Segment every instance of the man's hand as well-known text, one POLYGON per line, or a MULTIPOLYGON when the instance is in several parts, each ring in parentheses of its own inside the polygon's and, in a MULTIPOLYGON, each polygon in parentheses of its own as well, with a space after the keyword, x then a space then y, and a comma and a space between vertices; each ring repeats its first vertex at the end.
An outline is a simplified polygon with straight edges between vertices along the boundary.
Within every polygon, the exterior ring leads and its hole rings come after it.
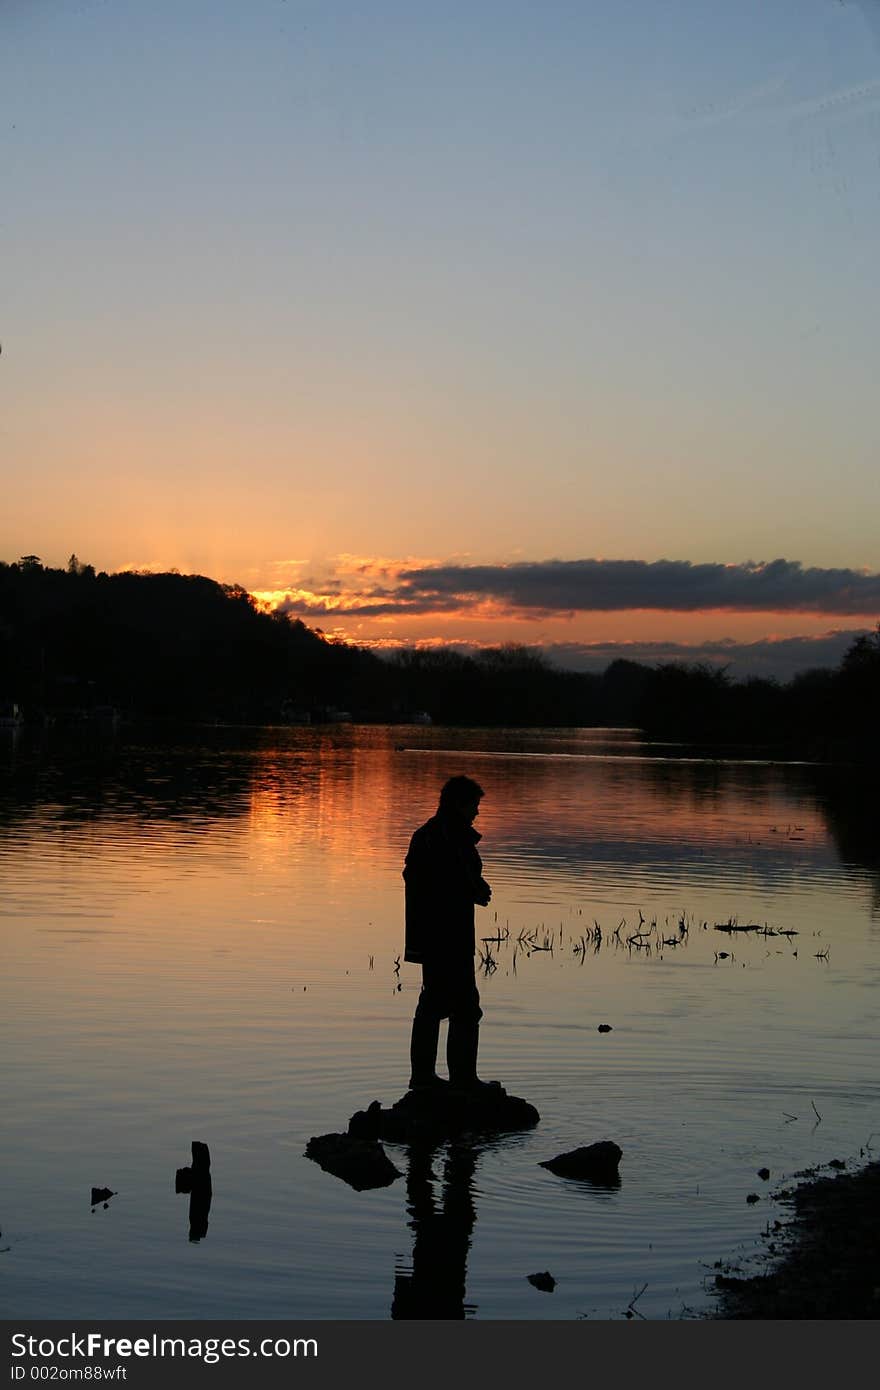
POLYGON ((488 883, 482 878, 475 899, 477 905, 483 906, 487 906, 491 900, 492 892, 488 883))

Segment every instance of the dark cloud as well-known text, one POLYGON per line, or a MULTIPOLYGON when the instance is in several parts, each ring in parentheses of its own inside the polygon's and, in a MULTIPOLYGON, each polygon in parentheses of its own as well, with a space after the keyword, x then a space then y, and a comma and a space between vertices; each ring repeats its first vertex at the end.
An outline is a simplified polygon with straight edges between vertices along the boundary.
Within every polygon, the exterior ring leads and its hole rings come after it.
POLYGON ((583 559, 517 563, 506 565, 443 565, 401 569, 393 575, 365 566, 350 576, 303 580, 301 588, 278 603, 281 611, 301 616, 372 617, 474 612, 489 603, 508 612, 536 619, 569 616, 577 612, 644 610, 675 612, 722 611, 819 614, 872 617, 880 614, 880 576, 851 569, 806 568, 798 562, 784 559, 731 565, 665 560, 656 561, 583 559))
POLYGON ((538 614, 645 609, 682 612, 704 610, 780 612, 814 612, 845 615, 880 613, 880 576, 849 569, 804 568, 799 562, 777 559, 770 562, 733 565, 662 560, 654 562, 586 559, 566 561, 524 562, 503 566, 442 566, 402 571, 398 579, 400 597, 407 606, 432 610, 438 599, 456 598, 458 607, 469 607, 491 598, 517 610, 533 610, 538 614))

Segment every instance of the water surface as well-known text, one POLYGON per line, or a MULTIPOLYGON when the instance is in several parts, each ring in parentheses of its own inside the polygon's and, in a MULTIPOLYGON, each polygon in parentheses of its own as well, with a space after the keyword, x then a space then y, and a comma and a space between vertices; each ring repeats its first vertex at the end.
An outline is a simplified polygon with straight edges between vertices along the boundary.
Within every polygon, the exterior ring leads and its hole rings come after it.
POLYGON ((839 1156, 852 1162, 880 1130, 875 1038, 880 935, 880 870, 864 802, 846 771, 645 745, 627 731, 506 731, 339 727, 331 729, 203 730, 159 740, 124 731, 66 743, 7 736, 0 813, 5 1051, 2 1114, 7 1181, 0 1274, 7 1317, 379 1318, 433 1315, 528 1319, 624 1316, 629 1304, 651 1319, 706 1307, 716 1259, 750 1255, 779 1210, 769 1194, 794 1172, 839 1156), (358 1194, 302 1157, 309 1136, 343 1128, 352 1112, 377 1097, 390 1104, 406 1088, 409 1026, 420 981, 402 957, 402 860, 411 831, 432 813, 441 781, 463 770, 487 789, 479 824, 493 904, 477 915, 484 956, 481 1070, 535 1103, 543 1118, 535 1131, 419 1158, 388 1146, 404 1176, 387 1189, 358 1194), (621 1186, 608 1190, 563 1181, 537 1165, 558 1152, 607 1137, 622 1146, 621 1186), (191 1241, 188 1198, 173 1191, 193 1138, 211 1146, 214 1191, 205 1236, 191 1241), (558 1282, 552 1294, 533 1287, 526 1276, 548 1269, 558 1282), (767 934, 717 932, 728 921, 765 925, 767 934), (106 1207, 88 1202, 93 1185, 117 1192, 106 1207))

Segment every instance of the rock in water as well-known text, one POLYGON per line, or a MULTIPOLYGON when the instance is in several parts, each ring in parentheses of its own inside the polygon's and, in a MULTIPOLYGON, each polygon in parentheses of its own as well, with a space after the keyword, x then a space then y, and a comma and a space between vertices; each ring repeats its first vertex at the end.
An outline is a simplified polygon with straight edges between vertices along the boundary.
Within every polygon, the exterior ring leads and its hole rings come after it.
POLYGON ((192 1157, 192 1165, 176 1170, 175 1183, 175 1192, 179 1194, 188 1194, 198 1187, 210 1186, 210 1156, 208 1146, 200 1141, 192 1141, 191 1145, 192 1157))
POLYGON ((304 1155, 316 1162, 324 1170, 340 1178, 358 1191, 390 1185, 401 1174, 388 1158, 379 1142, 374 1138, 360 1138, 347 1134, 331 1133, 322 1136, 312 1137, 308 1142, 304 1155))
POLYGON ((449 1087, 409 1091, 390 1108, 383 1109, 379 1101, 375 1101, 364 1111, 357 1111, 349 1121, 348 1134, 353 1137, 404 1143, 420 1142, 433 1143, 464 1133, 478 1134, 510 1132, 534 1127, 541 1120, 538 1111, 527 1101, 508 1094, 501 1085, 493 1084, 473 1091, 459 1090, 449 1087))
POLYGON ((117 1193, 107 1188, 91 1187, 91 1205, 94 1206, 101 1203, 105 1203, 117 1193))
POLYGON ((200 1242, 207 1234, 213 1193, 212 1186, 210 1153, 207 1145, 200 1141, 191 1141, 192 1165, 175 1170, 175 1193, 189 1194, 189 1238, 191 1242, 200 1242))
POLYGON ((618 1167, 622 1156, 622 1151, 618 1145, 611 1141, 602 1141, 561 1154, 550 1160, 544 1161, 539 1165, 560 1176, 590 1181, 595 1183, 616 1185, 619 1181, 618 1167))
POLYGON ((528 1281, 535 1287, 546 1292, 553 1292, 556 1285, 556 1281, 549 1271, 544 1271, 531 1274, 527 1276, 528 1281))

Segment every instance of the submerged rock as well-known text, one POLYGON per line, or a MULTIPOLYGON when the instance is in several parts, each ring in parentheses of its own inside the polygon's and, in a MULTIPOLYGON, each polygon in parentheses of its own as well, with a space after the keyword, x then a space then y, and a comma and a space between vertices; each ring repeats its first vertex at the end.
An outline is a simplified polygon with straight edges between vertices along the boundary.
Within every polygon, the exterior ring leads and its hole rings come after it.
POLYGON ((175 1176, 175 1193, 190 1194, 189 1213, 189 1238, 193 1243, 202 1240, 207 1234, 213 1193, 212 1188, 210 1152, 206 1143, 199 1141, 191 1141, 192 1166, 177 1169, 175 1176))
POLYGON ((348 1124, 348 1136, 401 1143, 425 1142, 434 1143, 462 1133, 476 1134, 510 1132, 534 1127, 540 1120, 538 1110, 524 1099, 509 1095, 501 1084, 492 1083, 475 1090, 457 1090, 449 1086, 409 1091, 390 1108, 383 1109, 379 1101, 375 1101, 365 1110, 355 1112, 348 1124))
POLYGON ((401 1173, 388 1158, 379 1142, 374 1138, 359 1137, 348 1134, 332 1133, 312 1138, 308 1142, 304 1155, 313 1160, 324 1170, 346 1182, 357 1191, 366 1190, 390 1185, 401 1173))
POLYGON ((196 1187, 210 1186, 210 1153, 207 1145, 200 1141, 191 1141, 192 1165, 175 1170, 175 1193, 191 1193, 196 1187))
POLYGON ((540 1166, 544 1167, 559 1176, 590 1181, 599 1184, 616 1185, 620 1182, 618 1169, 623 1150, 612 1141, 605 1140, 561 1154, 550 1160, 541 1162, 540 1166))
POLYGON ((471 1091, 458 1090, 446 1085, 408 1092, 389 1108, 383 1108, 378 1099, 352 1116, 345 1134, 332 1133, 310 1139, 304 1155, 357 1190, 389 1185, 401 1174, 383 1151, 381 1140, 395 1143, 435 1145, 457 1135, 498 1133, 530 1128, 540 1122, 537 1110, 523 1099, 509 1095, 500 1084, 492 1083, 471 1091))

